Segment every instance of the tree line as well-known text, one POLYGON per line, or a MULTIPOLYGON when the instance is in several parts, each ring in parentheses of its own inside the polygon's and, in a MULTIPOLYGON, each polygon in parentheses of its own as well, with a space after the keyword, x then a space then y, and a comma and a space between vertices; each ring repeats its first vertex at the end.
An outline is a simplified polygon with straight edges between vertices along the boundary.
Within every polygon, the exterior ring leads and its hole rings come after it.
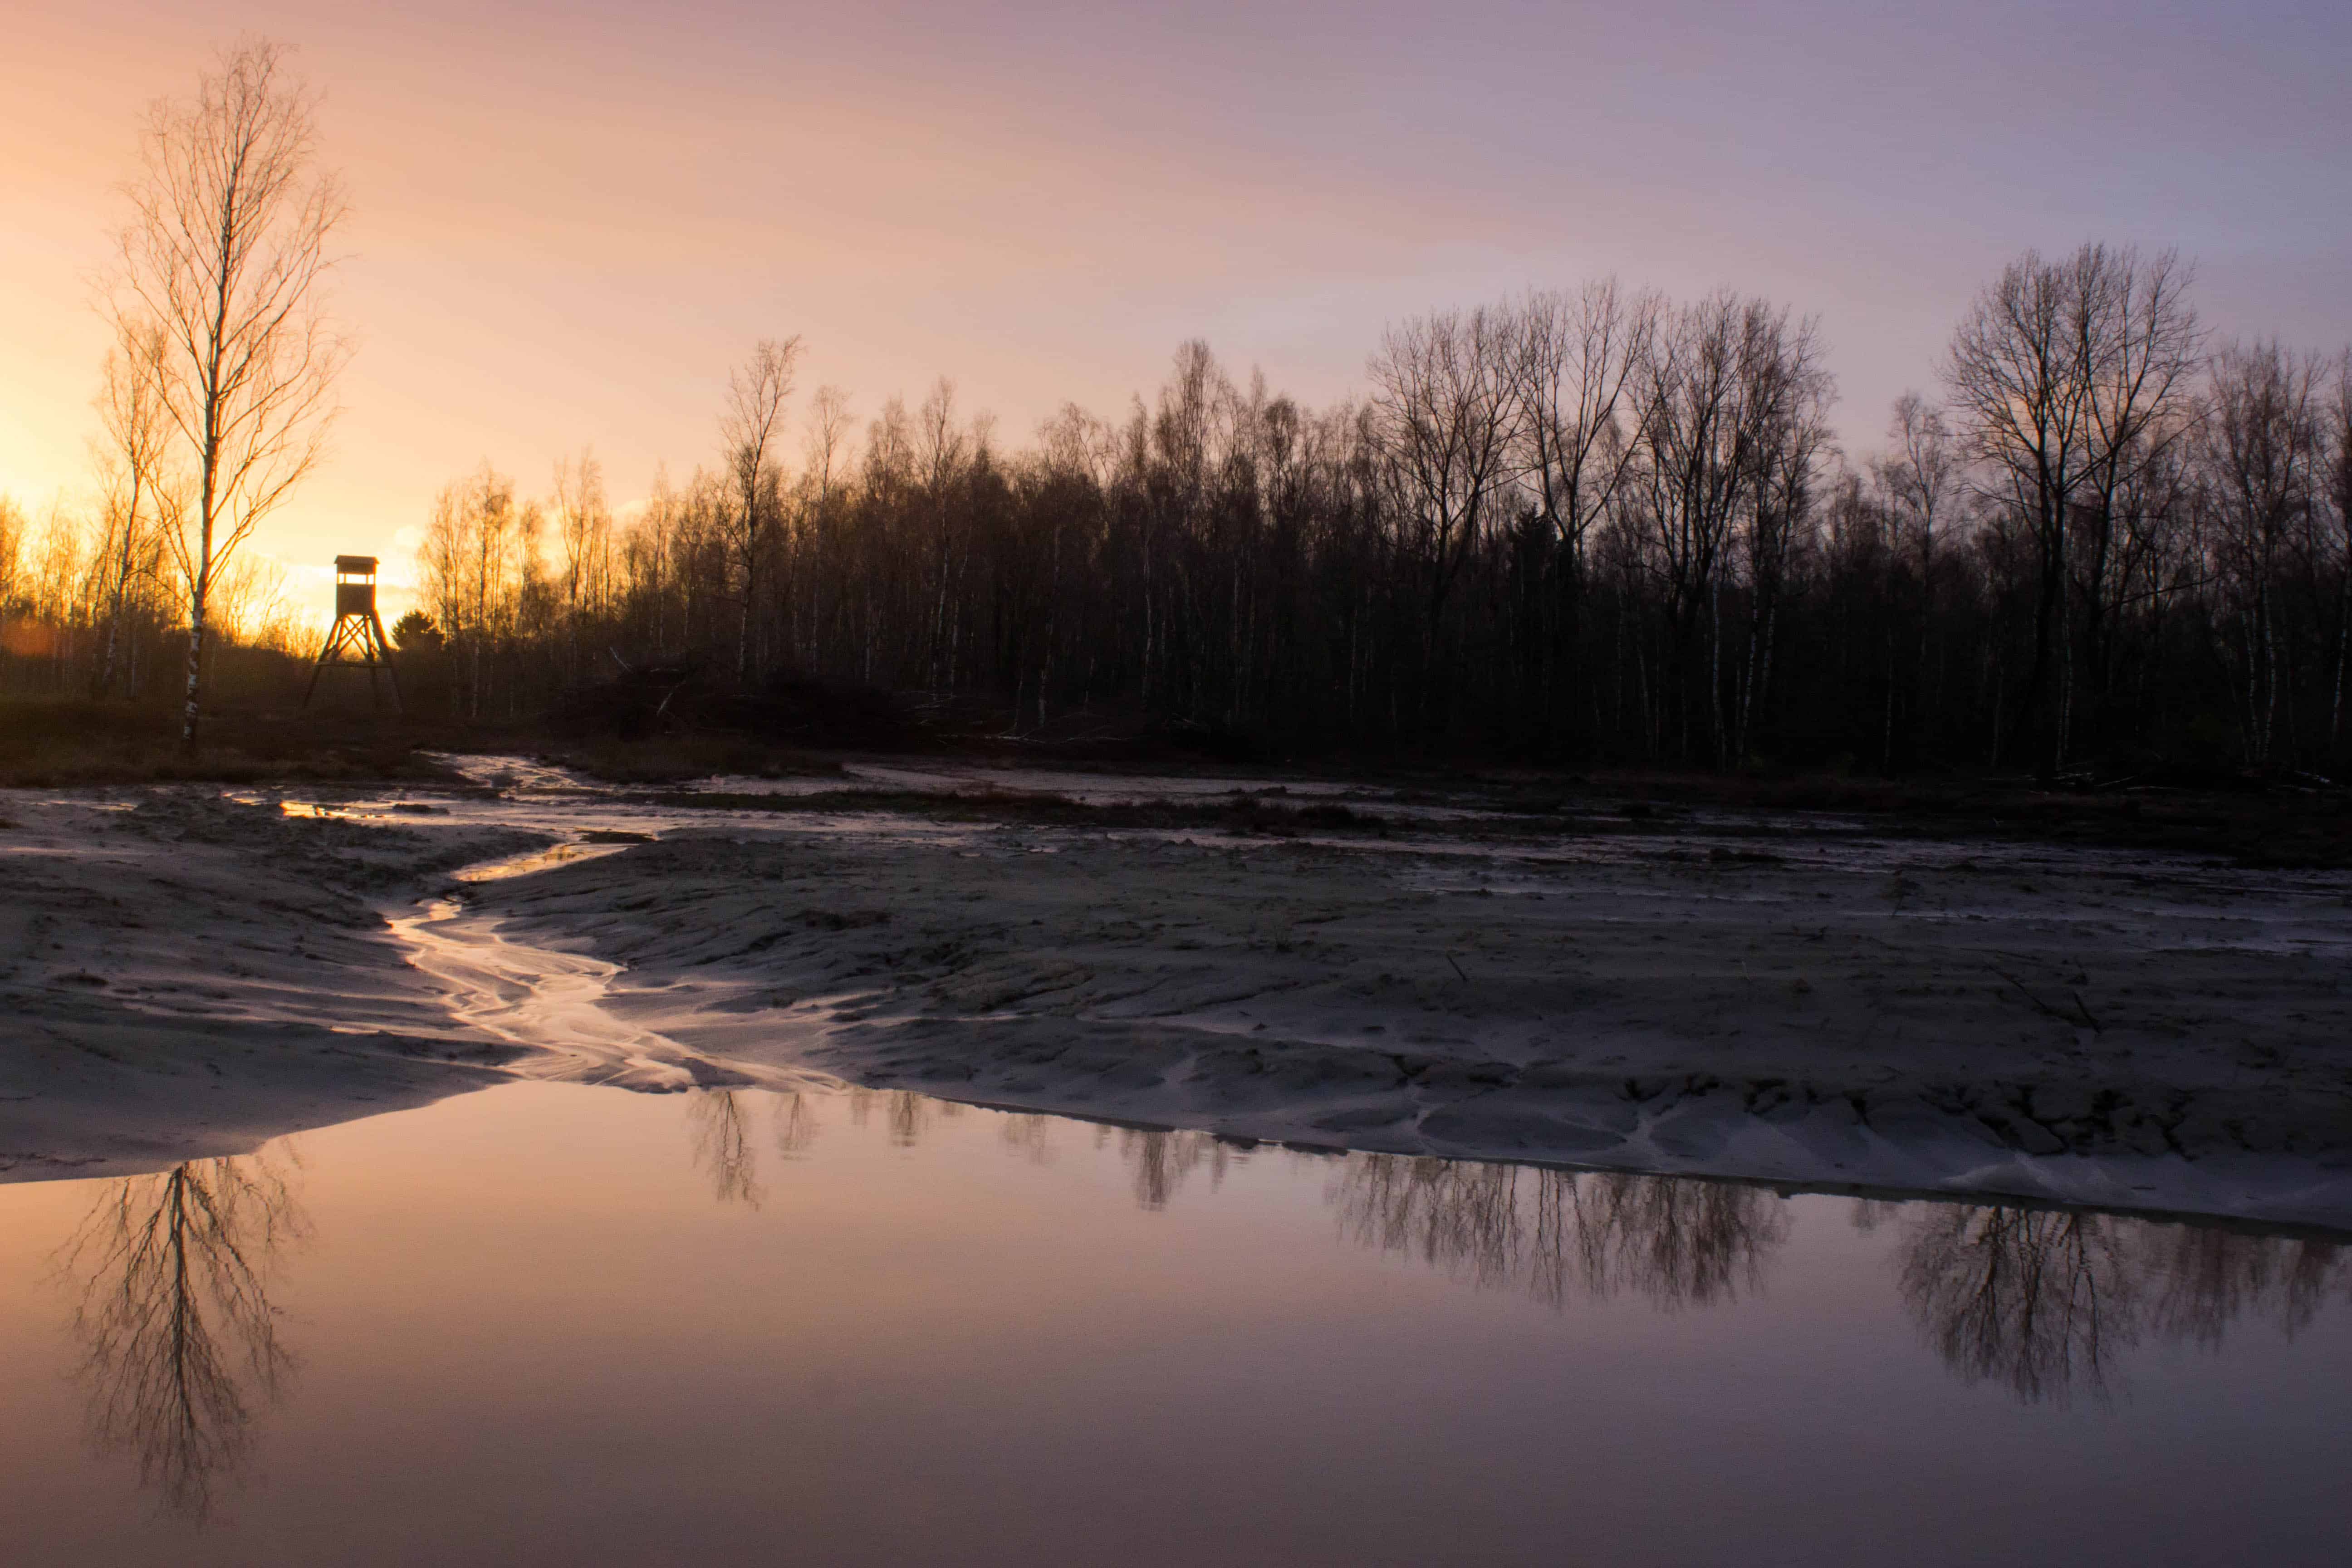
POLYGON ((1122 713, 1263 749, 1459 750, 1564 763, 2072 770, 2163 763, 2338 773, 2347 762, 2347 633, 2352 625, 2352 363, 2263 342, 2215 343, 2199 322, 2179 258, 2092 244, 2066 257, 2022 256, 1979 294, 1955 331, 1937 396, 1900 399, 1879 451, 1842 452, 1827 421, 1834 393, 1816 321, 1730 290, 1684 302, 1607 281, 1410 319, 1382 334, 1360 399, 1318 410, 1229 374, 1200 342, 1181 347, 1167 382, 1113 420, 1068 405, 1013 450, 941 380, 914 409, 894 396, 859 430, 846 395, 828 385, 793 409, 798 340, 761 342, 728 383, 711 460, 618 518, 591 454, 566 458, 541 500, 487 465, 440 491, 418 557, 424 605, 397 634, 411 650, 438 649, 455 711, 511 719, 629 669, 688 662, 735 684, 809 678, 986 703, 1015 735, 1122 713))
MULTIPOLYGON (((424 606, 398 633, 426 705, 468 720, 522 720, 631 672, 689 666, 740 689, 817 680, 979 706, 1016 736, 1142 721, 1241 749, 1460 752, 1576 764, 2134 770, 2169 763, 2340 775, 2352 764, 2352 355, 2214 339, 2199 321, 2179 258, 2092 243, 2067 256, 2022 255, 1967 307, 1927 395, 1901 398, 1876 450, 1842 451, 1827 420, 1835 394, 1817 320, 1732 289, 1683 301, 1607 281, 1413 317, 1381 334, 1360 397, 1318 410, 1223 369, 1202 342, 1183 344, 1163 385, 1109 418, 1067 405, 1017 448, 960 408, 950 382, 861 419, 835 386, 795 404, 801 341, 761 341, 728 380, 707 462, 621 514, 584 449, 535 498, 487 463, 439 492, 417 558, 424 606)), ((194 744, 211 651, 223 634, 291 647, 299 636, 246 543, 320 460, 349 345, 326 310, 341 187, 315 163, 314 100, 267 41, 227 51, 191 100, 153 107, 102 298, 114 339, 101 376, 99 503, 37 527, 0 509, 0 686, 126 695, 157 683, 176 639, 184 740, 194 744)))

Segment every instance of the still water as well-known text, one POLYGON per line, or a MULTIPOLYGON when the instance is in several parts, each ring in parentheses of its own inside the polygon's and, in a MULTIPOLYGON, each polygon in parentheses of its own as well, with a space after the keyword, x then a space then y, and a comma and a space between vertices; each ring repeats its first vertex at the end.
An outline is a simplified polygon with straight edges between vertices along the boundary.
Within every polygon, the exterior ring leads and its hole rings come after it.
POLYGON ((2350 1552, 2342 1460, 2352 1448, 2352 1257, 2325 1241, 2045 1211, 1796 1195, 1727 1184, 1299 1152, 851 1091, 646 1094, 520 1083, 135 1179, 0 1186, 0 1561, 19 1564, 1191 1563, 1221 1564, 2339 1563, 2350 1552))

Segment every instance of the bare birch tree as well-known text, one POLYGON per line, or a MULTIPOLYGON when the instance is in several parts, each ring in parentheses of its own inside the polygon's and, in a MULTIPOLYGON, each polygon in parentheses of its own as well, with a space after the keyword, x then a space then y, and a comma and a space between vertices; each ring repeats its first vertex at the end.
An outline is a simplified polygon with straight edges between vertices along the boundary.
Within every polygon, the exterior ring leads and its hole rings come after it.
POLYGON ((1370 366, 1376 431, 1383 466, 1398 512, 1396 523, 1402 555, 1420 579, 1423 703, 1433 701, 1445 605, 1465 568, 1484 542, 1493 514, 1519 477, 1514 468, 1523 410, 1516 383, 1522 357, 1509 311, 1484 307, 1469 312, 1436 312, 1388 329, 1370 366))
POLYGON ((562 584, 566 632, 567 679, 580 679, 582 623, 602 611, 610 576, 613 522, 601 465, 591 450, 583 447, 576 459, 567 455, 558 458, 554 473, 554 504, 562 559, 562 584))
MULTIPOLYGON (((2143 589, 2141 568, 2150 555, 2144 518, 2130 500, 2145 479, 2166 465, 2194 424, 2189 416, 2192 379, 2202 366, 2204 332, 2187 297, 2193 271, 2170 250, 2145 258, 2135 248, 2086 246, 2074 261, 2077 345, 2084 361, 2087 434, 2085 479, 2077 523, 2073 574, 2083 621, 2084 662, 2094 699, 2104 699, 2111 679, 2116 623, 2126 603, 2143 589)), ((2062 710, 2071 717, 2075 697, 2071 659, 2062 710)))
POLYGON ((1791 323, 1785 310, 1775 311, 1751 305, 1744 319, 1740 358, 1741 415, 1751 476, 1746 523, 1747 571, 1749 597, 1748 635, 1729 718, 1731 756, 1748 761, 1757 716, 1771 691, 1780 644, 1780 618, 1798 552, 1811 521, 1820 463, 1832 443, 1825 412, 1835 397, 1833 379, 1821 366, 1816 321, 1809 318, 1791 323))
POLYGON ((2246 757, 2257 768, 2269 767, 2284 691, 2285 637, 2282 632, 2285 560, 2299 542, 2319 498, 2325 458, 2323 426, 2324 369, 2315 357, 2294 357, 2274 342, 2232 345, 2221 353, 2197 430, 2199 456, 2211 489, 2214 557, 2233 631, 2225 645, 2238 687, 2246 757))
POLYGON ((927 548, 932 574, 932 610, 929 635, 932 687, 941 687, 955 638, 955 628, 950 619, 950 587, 954 576, 958 489, 971 457, 970 445, 955 416, 955 384, 945 376, 939 377, 916 416, 916 472, 928 514, 927 548))
POLYGON ((1647 291, 1626 296, 1612 277, 1591 283, 1574 293, 1549 291, 1532 294, 1522 308, 1523 357, 1518 369, 1528 474, 1545 519, 1556 531, 1571 562, 1581 562, 1585 537, 1622 483, 1636 450, 1623 418, 1633 412, 1635 374, 1649 353, 1663 307, 1660 297, 1647 291))
MULTIPOLYGON (((2035 545, 2037 579, 2031 671, 2007 741, 2013 750, 2030 731, 2044 706, 2062 630, 2068 513, 2084 482, 2090 414, 2085 359, 2074 330, 2080 323, 2071 268, 2029 251, 1979 296, 1954 338, 1944 375, 1974 456, 1987 466, 1989 500, 2020 513, 2035 545)), ((2053 772, 2063 745, 2054 735, 2045 765, 2053 772)))
MULTIPOLYGON (((1872 475, 1890 502, 1895 550, 1909 561, 1916 576, 1908 612, 1910 641, 1916 661, 1910 700, 1914 714, 1927 704, 1937 598, 1937 547, 1951 528, 1967 465, 1942 408, 1927 402, 1916 392, 1906 391, 1895 403, 1888 431, 1890 451, 1871 464, 1872 475)), ((1898 694, 1895 638, 1890 630, 1882 753, 1890 768, 1894 765, 1898 694)))
POLYGON ((437 495, 416 556, 428 605, 452 652, 467 668, 465 711, 469 719, 482 717, 495 650, 515 634, 521 622, 530 568, 525 514, 518 511, 512 481, 485 462, 475 473, 444 487, 437 495))
POLYGON ((805 426, 803 467, 805 509, 798 533, 795 588, 804 591, 802 645, 793 647, 794 659, 811 665, 816 658, 815 641, 829 612, 823 590, 835 566, 835 523, 837 503, 842 499, 848 470, 853 428, 848 394, 837 385, 824 384, 815 390, 805 426))
POLYGON ((793 390, 801 342, 797 335, 784 340, 761 340, 749 360, 730 374, 720 428, 733 506, 724 522, 727 547, 741 592, 737 645, 737 675, 747 679, 752 668, 752 628, 761 570, 781 508, 781 488, 774 472, 771 450, 779 438, 783 407, 793 390))
POLYGON ((282 503, 319 462, 334 413, 331 392, 351 348, 326 311, 323 285, 336 260, 328 247, 347 209, 340 180, 316 166, 316 98, 286 71, 280 46, 258 39, 239 44, 200 80, 194 100, 153 104, 142 138, 142 171, 128 188, 135 216, 117 235, 117 264, 105 305, 120 333, 161 332, 164 343, 154 363, 156 394, 185 450, 194 496, 170 542, 185 584, 190 623, 182 741, 193 749, 198 734, 209 599, 216 576, 265 516, 282 503))
POLYGON ((2056 263, 2029 251, 1979 298, 1955 337, 1944 374, 1970 445, 1994 479, 1991 499, 2019 513, 2035 539, 2039 573, 2032 671, 2011 732, 2012 747, 2047 718, 2041 771, 2053 773, 2066 760, 2074 652, 2069 573, 2081 556, 2095 661, 2104 635, 2116 496, 2178 438, 2177 416, 2198 363, 2201 334, 2186 296, 2189 272, 2169 251, 2150 258, 2094 244, 2056 263))
POLYGON ((1648 359, 1664 302, 1654 292, 1625 294, 1613 277, 1587 284, 1575 292, 1541 291, 1531 294, 1520 308, 1521 357, 1517 371, 1526 487, 1531 491, 1536 513, 1522 525, 1528 544, 1552 564, 1553 591, 1528 615, 1531 621, 1549 615, 1558 622, 1551 647, 1534 653, 1539 670, 1564 655, 1569 680, 1581 686, 1585 673, 1575 664, 1580 654, 1590 537, 1626 479, 1638 450, 1631 428, 1639 418, 1637 373, 1648 359))
POLYGON ((1823 412, 1834 391, 1820 363, 1816 323, 1763 300, 1721 291, 1664 318, 1643 373, 1642 465, 1630 500, 1662 584, 1670 640, 1666 720, 1685 753, 1700 749, 1715 762, 1731 760, 1746 747, 1747 718, 1769 679, 1778 602, 1797 530, 1806 519, 1815 466, 1827 439, 1823 412), (1725 594, 1744 566, 1751 596, 1750 632, 1733 688, 1726 690, 1725 594))
POLYGON ((806 427, 805 448, 806 471, 820 500, 829 500, 842 481, 845 471, 853 427, 848 394, 836 384, 820 386, 814 395, 806 427))
POLYGON ((1892 450, 1874 468, 1880 482, 1897 504, 1908 543, 1917 549, 1923 582, 1931 570, 1939 529, 1948 520, 1964 465, 1943 410, 1913 392, 1906 392, 1895 403, 1888 433, 1892 450))

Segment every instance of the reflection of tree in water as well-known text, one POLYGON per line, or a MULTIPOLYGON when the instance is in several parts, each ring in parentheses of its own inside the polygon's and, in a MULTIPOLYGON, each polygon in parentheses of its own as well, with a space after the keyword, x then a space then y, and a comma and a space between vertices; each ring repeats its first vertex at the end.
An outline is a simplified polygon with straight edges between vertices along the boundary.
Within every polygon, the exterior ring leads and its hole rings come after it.
POLYGON ((1116 1138, 1121 1158, 1130 1169, 1137 1203, 1150 1211, 1162 1208, 1195 1171, 1207 1167, 1213 1191, 1220 1188, 1229 1169, 1247 1153, 1232 1143, 1202 1132, 1103 1126, 1097 1129, 1096 1147, 1104 1147, 1116 1138))
POLYGON ((773 1096, 774 1142, 779 1153, 787 1158, 795 1157, 809 1148, 816 1140, 819 1124, 811 1106, 809 1094, 802 1089, 778 1092, 773 1096))
POLYGON ((756 1210, 765 1195, 756 1178, 756 1157, 750 1140, 743 1103, 734 1090, 695 1090, 688 1097, 688 1114, 693 1129, 695 1164, 710 1175, 716 1198, 722 1203, 740 1202, 756 1210))
POLYGON ((2207 1349, 2219 1349, 2228 1324, 2244 1315, 2271 1318, 2290 1339, 2307 1326, 2339 1279, 2352 1298, 2352 1276, 2339 1245, 2321 1239, 2269 1237, 2213 1226, 2142 1224, 2134 1250, 2153 1279, 2146 1298, 2150 1328, 2165 1339, 2191 1341, 2207 1349))
MULTIPOLYGON (((1094 1144, 1098 1150, 1114 1144, 1132 1173, 1137 1202, 1148 1209, 1162 1208, 1193 1173, 1206 1168, 1213 1187, 1234 1163, 1246 1157, 1247 1146, 1202 1132, 1093 1124, 1094 1144)), ((914 1091, 851 1088, 845 1091, 851 1119, 859 1128, 868 1125, 875 1112, 880 1110, 892 1143, 911 1148, 936 1122, 956 1120, 973 1108, 914 1091)), ((1055 1130, 1071 1119, 1046 1113, 997 1112, 1003 1146, 1035 1164, 1050 1163, 1054 1156, 1055 1130)))
POLYGON ((2137 1275, 2111 1226, 2101 1215, 1971 1205, 1924 1205, 1910 1220, 1901 1266, 1901 1294, 1947 1364, 1969 1383, 1997 1378, 2027 1401, 2065 1396, 2075 1384, 2104 1394, 2110 1361, 2132 1342, 2137 1275))
POLYGON ((758 1156, 751 1128, 754 1108, 764 1103, 771 1120, 772 1140, 779 1156, 795 1159, 816 1141, 820 1126, 810 1092, 797 1089, 745 1094, 725 1089, 699 1089, 688 1095, 687 1109, 693 1137, 693 1155, 696 1165, 709 1175, 717 1200, 759 1208, 766 1194, 758 1179, 758 1156))
POLYGON ((891 1142, 901 1147, 914 1147, 934 1121, 955 1120, 968 1108, 956 1102, 939 1100, 911 1090, 881 1090, 853 1087, 847 1092, 852 1121, 857 1127, 865 1127, 876 1108, 882 1110, 891 1142))
MULTIPOLYGON (((1418 1254, 1425 1262, 1479 1284, 1518 1287, 1557 1306, 1577 1291, 1601 1297, 1632 1289, 1668 1305, 1730 1299, 1756 1284, 1763 1261, 1788 1234, 1788 1220, 1772 1193, 1735 1184, 1349 1152, 1330 1192, 1346 1233, 1360 1245, 1418 1254)), ((1148 1210, 1164 1207, 1196 1173, 1205 1172, 1213 1191, 1256 1145, 1202 1132, 1097 1125, 1095 1147, 1115 1146, 1131 1175, 1136 1201, 1148 1210)), ((1008 1117, 1003 1141, 1034 1162, 1049 1159, 1053 1116, 1008 1117)), ((1323 1161, 1330 1156, 1285 1150, 1289 1159, 1323 1161)))
POLYGON ((1430 1265, 1483 1286, 1517 1288, 1556 1307, 1580 1294, 1597 1300, 1632 1289, 1664 1306, 1732 1300, 1759 1284, 1763 1263, 1788 1235, 1789 1219, 1774 1194, 1763 1189, 1688 1179, 1465 1163, 1408 1156, 1351 1155, 1332 1193, 1343 1232, 1361 1246, 1416 1254, 1430 1265))
POLYGON ((188 1163, 163 1174, 128 1178, 111 1184, 60 1253, 60 1270, 80 1288, 74 1328, 85 1350, 78 1375, 89 1390, 90 1438, 100 1454, 135 1454, 143 1485, 157 1487, 167 1511, 201 1522, 213 1510, 215 1483, 232 1472, 249 1448, 255 1415, 278 1396, 293 1360, 279 1340, 266 1287, 274 1254, 308 1233, 283 1172, 268 1154, 188 1163))
MULTIPOLYGON (((2229 1325, 2250 1315, 2269 1318, 2290 1335, 2308 1324, 2338 1283, 2352 1285, 2352 1262, 2327 1240, 2268 1237, 2231 1228, 2003 1205, 1856 1201, 1858 1227, 1895 1226, 1901 1298, 1948 1365, 1966 1381, 1998 1381, 2029 1402, 2106 1391, 2117 1357, 2149 1335, 2218 1348, 2229 1325)), ((1360 1245, 1406 1254, 1477 1286, 1516 1289, 1552 1305, 1633 1292, 1666 1307, 1734 1300, 1759 1287, 1765 1265, 1790 1234, 1790 1215, 1774 1190, 1730 1182, 1354 1152, 1341 1157, 1328 1192, 1345 1235, 1360 1245)), ((1095 1147, 1118 1149, 1143 1208, 1161 1208, 1202 1171, 1214 1187, 1257 1146, 1205 1133, 1095 1124, 1095 1147)), ((751 1148, 736 1095, 713 1092, 698 1110, 698 1158, 712 1169, 721 1197, 757 1202, 751 1148)), ((863 1127, 879 1111, 892 1143, 904 1147, 970 1108, 910 1090, 848 1089, 850 1118, 863 1127)), ((1039 1164, 1050 1161, 1060 1117, 1010 1112, 1000 1117, 1004 1148, 1039 1164)), ((815 1118, 799 1093, 776 1097, 777 1146, 789 1153, 814 1137, 815 1118)), ((1282 1150, 1292 1160, 1328 1157, 1282 1150)))
MULTIPOLYGON (((2219 1349, 2229 1324, 2249 1315, 2273 1319, 2290 1336, 2307 1324, 2344 1271, 2339 1247, 2326 1241, 2252 1235, 2221 1226, 2146 1221, 2115 1215, 2004 1206, 1921 1204, 1902 1209, 1901 1287, 1904 1300, 1947 1364, 1965 1380, 2003 1382, 2021 1401, 2068 1400, 2076 1390, 2105 1397, 2116 1357, 2148 1336, 2219 1349)), ((1889 1205, 1871 1205, 1856 1215, 1867 1229, 1884 1218, 1889 1205)))
POLYGON ((1052 1125, 1056 1119, 1040 1114, 1013 1112, 1005 1114, 1002 1121, 1001 1138, 1007 1147, 1023 1154, 1031 1164, 1043 1165, 1053 1163, 1055 1152, 1052 1146, 1052 1125))

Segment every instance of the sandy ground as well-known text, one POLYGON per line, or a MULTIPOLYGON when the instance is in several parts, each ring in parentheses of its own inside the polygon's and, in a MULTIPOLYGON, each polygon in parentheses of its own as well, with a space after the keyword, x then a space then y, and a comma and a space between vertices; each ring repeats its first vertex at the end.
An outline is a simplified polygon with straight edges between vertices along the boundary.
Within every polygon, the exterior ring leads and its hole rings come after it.
MULTIPOLYGON (((1287 800, 1345 798, 1381 826, 1099 826, 1070 815, 991 821, 988 797, 1016 788, 1084 803, 1211 801, 1265 781, 1076 779, 874 767, 818 783, 719 781, 705 800, 589 790, 553 772, 485 760, 470 768, 502 795, 446 801, 446 816, 399 819, 379 800, 348 822, 312 823, 188 794, 125 812, 4 801, 6 877, 31 864, 45 879, 32 910, 11 899, 6 1003, 42 1025, 47 1060, 69 1061, 87 1026, 179 1031, 176 1064, 278 1049, 277 1077, 317 1084, 370 1063, 386 1097, 464 1086, 436 1057, 490 1048, 505 1068, 661 1089, 820 1074, 984 1102, 1303 1143, 1906 1190, 1993 1193, 2352 1228, 2352 879, 2032 845, 1888 838, 1833 816, 1682 813, 1535 822, 1459 800, 1293 786, 1287 800), (100 849, 144 878, 194 884, 208 937, 179 936, 184 916, 110 938, 100 849), (535 839, 578 846, 458 885, 429 875, 535 839), (842 791, 954 793, 953 810, 859 811, 842 791), (67 973, 110 940, 129 956, 101 991, 67 973), (199 951, 237 954, 215 997, 184 978, 199 951), (204 1048, 186 1045, 199 1018, 241 1021, 204 1048)), ((0 1143, 25 1170, 43 1158, 20 1131, 70 1104, 11 1064, 0 1143)), ((98 1086, 80 1128, 108 1126, 98 1086)))
POLYGON ((436 833, 284 814, 276 805, 245 805, 203 789, 140 792, 6 793, 0 806, 0 1181, 145 1170, 192 1156, 240 1152, 277 1133, 428 1100, 498 1079, 485 1068, 516 1054, 452 1023, 442 993, 407 962, 376 902, 427 876, 529 843, 512 830, 446 825, 436 833))

